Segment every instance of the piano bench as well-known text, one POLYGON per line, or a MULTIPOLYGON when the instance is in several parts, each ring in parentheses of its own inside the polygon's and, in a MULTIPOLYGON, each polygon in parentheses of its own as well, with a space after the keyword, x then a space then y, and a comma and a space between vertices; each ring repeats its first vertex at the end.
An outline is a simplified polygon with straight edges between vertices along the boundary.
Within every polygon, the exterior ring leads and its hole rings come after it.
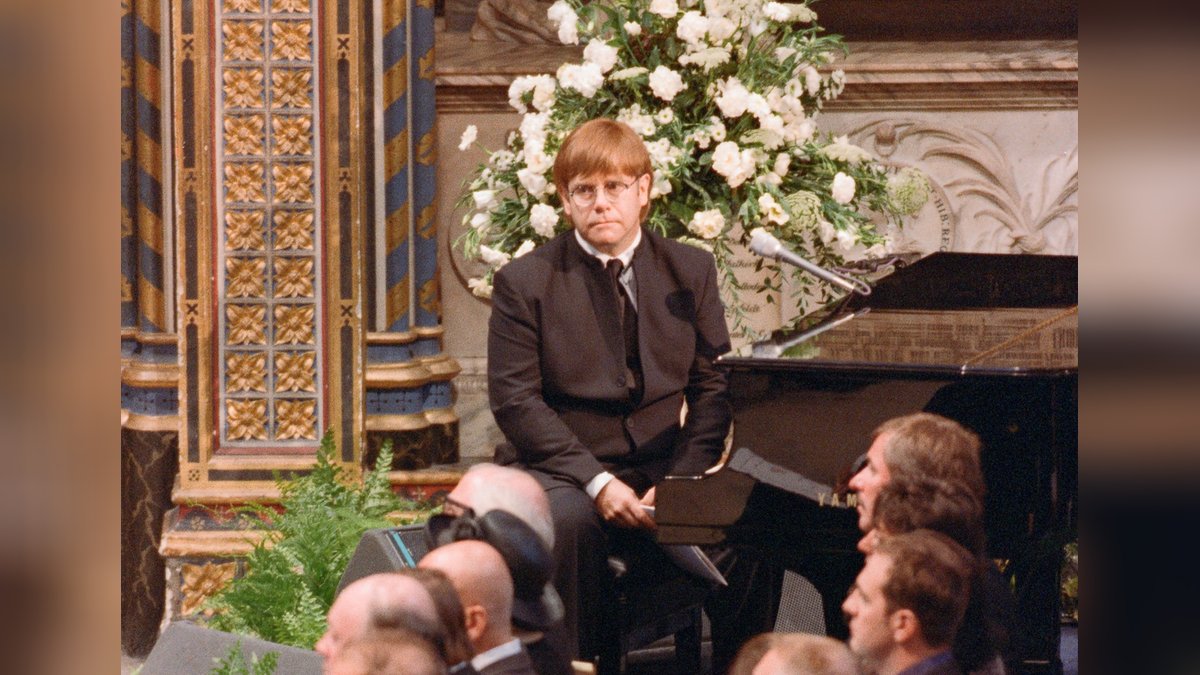
POLYGON ((597 675, 624 675, 627 653, 668 636, 674 636, 675 666, 678 673, 699 673, 701 669, 702 608, 710 588, 708 584, 679 570, 667 578, 647 578, 627 573, 626 561, 613 556, 608 563, 614 574, 616 601, 609 607, 613 615, 604 623, 600 636, 597 675))

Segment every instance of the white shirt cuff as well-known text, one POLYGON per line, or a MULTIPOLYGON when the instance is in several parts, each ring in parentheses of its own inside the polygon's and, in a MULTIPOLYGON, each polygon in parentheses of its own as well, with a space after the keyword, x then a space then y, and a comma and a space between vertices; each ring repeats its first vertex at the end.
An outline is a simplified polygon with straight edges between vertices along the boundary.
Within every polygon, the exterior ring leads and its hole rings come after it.
POLYGON ((615 476, 609 472, 605 471, 598 474, 586 484, 585 491, 591 499, 595 500, 600 492, 615 476))

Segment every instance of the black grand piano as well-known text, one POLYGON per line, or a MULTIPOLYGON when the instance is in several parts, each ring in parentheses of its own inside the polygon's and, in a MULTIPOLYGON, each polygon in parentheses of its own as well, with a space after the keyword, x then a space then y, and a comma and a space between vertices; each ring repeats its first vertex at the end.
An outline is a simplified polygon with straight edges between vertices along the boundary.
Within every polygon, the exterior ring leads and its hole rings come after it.
POLYGON ((936 253, 881 278, 870 296, 855 296, 803 318, 792 328, 723 358, 734 406, 733 452, 723 467, 701 478, 670 477, 657 487, 658 538, 665 543, 728 543, 760 548, 810 580, 823 596, 827 633, 842 638, 847 634, 839 604, 862 565, 853 499, 844 492, 853 464, 869 446, 873 429, 888 418, 924 410, 955 419, 980 435, 986 484, 985 521, 989 551, 1012 581, 1018 606, 1018 635, 1011 636, 1024 672, 1059 673, 1059 581, 1063 544, 1076 536, 1078 367, 1077 262, 1076 257, 936 253))

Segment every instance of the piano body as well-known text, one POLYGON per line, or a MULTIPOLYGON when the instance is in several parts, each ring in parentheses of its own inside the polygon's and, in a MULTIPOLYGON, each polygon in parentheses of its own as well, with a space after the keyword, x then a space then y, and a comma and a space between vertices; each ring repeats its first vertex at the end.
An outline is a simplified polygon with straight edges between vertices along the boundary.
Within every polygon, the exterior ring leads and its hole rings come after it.
POLYGON ((873 429, 889 418, 924 410, 954 419, 979 434, 983 444, 981 458, 987 489, 984 519, 990 553, 1013 581, 1018 607, 1018 635, 1011 636, 1025 672, 1059 673, 1059 581, 1063 543, 1075 537, 1077 489, 1077 261, 1076 257, 935 253, 881 279, 870 296, 852 298, 803 318, 797 327, 719 359, 728 376, 734 411, 733 452, 725 465, 704 477, 670 477, 658 486, 656 518, 662 543, 729 543, 761 549, 810 580, 823 596, 827 633, 843 638, 847 633, 839 605, 862 565, 853 496, 844 493, 853 463, 867 450, 873 429))

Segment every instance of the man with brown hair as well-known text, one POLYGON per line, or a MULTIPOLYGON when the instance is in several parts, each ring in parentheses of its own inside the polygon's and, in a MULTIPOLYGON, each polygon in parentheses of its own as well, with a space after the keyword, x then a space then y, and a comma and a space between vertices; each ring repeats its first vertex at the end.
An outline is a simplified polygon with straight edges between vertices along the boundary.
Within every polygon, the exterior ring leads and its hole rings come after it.
POLYGON ((952 654, 950 646, 963 618, 976 568, 972 555, 945 535, 927 530, 919 530, 909 533, 892 535, 881 539, 862 570, 843 605, 850 627, 849 647, 869 671, 882 675, 956 675, 962 672, 952 654))

